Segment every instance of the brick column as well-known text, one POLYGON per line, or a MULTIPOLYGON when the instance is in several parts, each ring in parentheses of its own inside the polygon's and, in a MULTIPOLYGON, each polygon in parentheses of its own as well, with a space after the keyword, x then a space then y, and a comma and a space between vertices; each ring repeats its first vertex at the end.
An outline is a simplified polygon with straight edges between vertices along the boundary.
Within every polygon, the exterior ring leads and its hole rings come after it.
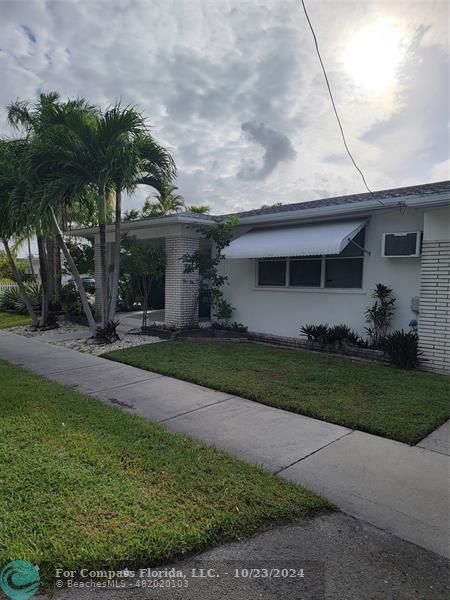
POLYGON ((192 253, 198 249, 200 239, 186 236, 172 236, 166 237, 166 261, 165 288, 165 322, 166 326, 180 328, 198 325, 198 291, 197 274, 184 274, 184 266, 182 261, 180 260, 183 255, 192 253))
POLYGON ((420 310, 418 323, 419 347, 422 352, 421 361, 423 368, 434 371, 448 373, 450 372, 450 241, 424 241, 422 249, 420 301, 420 310))

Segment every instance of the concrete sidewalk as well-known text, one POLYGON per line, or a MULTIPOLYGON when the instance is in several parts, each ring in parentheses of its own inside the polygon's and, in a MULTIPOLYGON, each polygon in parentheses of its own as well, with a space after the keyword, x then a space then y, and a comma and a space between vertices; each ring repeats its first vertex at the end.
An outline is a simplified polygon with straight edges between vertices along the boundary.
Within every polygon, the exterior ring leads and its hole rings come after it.
POLYGON ((163 423, 172 430, 184 433, 220 448, 325 495, 343 511, 443 556, 449 557, 449 457, 442 453, 418 446, 414 447, 266 406, 244 399, 132 367, 6 332, 0 332, 0 357, 61 383, 65 384, 145 418, 163 423))

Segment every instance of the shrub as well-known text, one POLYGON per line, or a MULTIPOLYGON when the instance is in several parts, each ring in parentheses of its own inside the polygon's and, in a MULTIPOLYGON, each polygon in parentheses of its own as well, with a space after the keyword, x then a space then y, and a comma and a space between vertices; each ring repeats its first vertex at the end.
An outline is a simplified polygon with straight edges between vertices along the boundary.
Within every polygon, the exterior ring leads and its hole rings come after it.
POLYGON ((337 343, 342 347, 343 342, 347 340, 350 329, 347 325, 341 324, 328 328, 326 336, 326 343, 332 344, 337 343))
MULTIPOLYGON (((22 314, 28 314, 26 306, 23 300, 18 287, 14 286, 4 291, 0 297, 0 310, 22 314)), ((34 282, 25 284, 25 288, 34 310, 39 313, 41 309, 41 286, 34 282)))
POLYGON ((381 347, 383 341, 386 336, 391 323, 395 308, 396 299, 393 295, 393 291, 391 287, 378 283, 375 287, 372 296, 375 300, 372 306, 366 310, 366 321, 370 325, 365 329, 372 342, 372 347, 381 347))
POLYGON ((300 332, 306 336, 309 341, 317 342, 323 344, 327 342, 327 336, 329 329, 328 324, 320 324, 314 325, 310 324, 301 327, 300 332))
POLYGON ((300 333, 306 336, 308 340, 314 342, 322 344, 338 344, 341 348, 344 343, 363 348, 369 347, 368 341, 359 336, 355 331, 345 324, 341 324, 330 327, 326 324, 309 324, 301 327, 300 333))
POLYGON ((382 349, 389 358, 390 362, 399 368, 408 369, 416 369, 419 360, 420 352, 418 348, 418 336, 416 332, 405 332, 402 330, 397 330, 385 337, 381 344, 382 349))
POLYGON ((105 327, 106 328, 98 327, 96 328, 96 332, 95 341, 99 344, 110 344, 120 340, 120 338, 117 332, 117 328, 120 324, 119 320, 115 321, 109 321, 105 327))
MULTIPOLYGON (((61 292, 60 296, 61 302, 61 307, 66 315, 78 316, 82 316, 85 314, 82 305, 80 296, 75 284, 72 281, 61 287, 61 292)), ((87 292, 88 299, 91 305, 91 308, 93 308, 93 296, 87 292)))
POLYGON ((212 307, 213 315, 217 320, 218 323, 223 325, 228 324, 233 314, 233 308, 231 304, 222 297, 216 300, 212 307))
POLYGON ((248 331, 248 327, 245 326, 241 323, 235 321, 231 323, 214 322, 211 324, 211 328, 220 330, 233 331, 242 333, 246 333, 248 331))
POLYGON ((346 335, 346 341, 351 345, 357 346, 361 348, 368 348, 369 344, 368 340, 363 338, 352 329, 349 329, 349 330, 346 335))

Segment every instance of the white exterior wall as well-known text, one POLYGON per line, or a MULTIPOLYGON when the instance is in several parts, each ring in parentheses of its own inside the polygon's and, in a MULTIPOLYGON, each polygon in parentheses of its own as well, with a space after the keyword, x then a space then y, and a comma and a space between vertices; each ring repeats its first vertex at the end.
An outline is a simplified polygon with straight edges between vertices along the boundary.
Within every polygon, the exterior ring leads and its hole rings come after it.
POLYGON ((225 295, 235 308, 233 319, 246 325, 250 331, 293 337, 299 336, 300 325, 312 323, 326 323, 331 324, 345 323, 360 333, 364 333, 366 308, 372 304, 371 294, 376 282, 392 286, 397 300, 393 324, 394 329, 401 328, 408 330, 409 321, 418 317, 411 309, 411 300, 415 295, 419 297, 421 258, 381 258, 382 233, 423 230, 424 219, 423 210, 408 208, 404 214, 397 209, 373 215, 366 228, 365 247, 371 252, 370 256, 365 255, 363 273, 363 290, 352 290, 305 288, 257 288, 256 283, 256 259, 226 259, 223 264, 224 272, 228 275, 230 284, 225 290, 225 295))

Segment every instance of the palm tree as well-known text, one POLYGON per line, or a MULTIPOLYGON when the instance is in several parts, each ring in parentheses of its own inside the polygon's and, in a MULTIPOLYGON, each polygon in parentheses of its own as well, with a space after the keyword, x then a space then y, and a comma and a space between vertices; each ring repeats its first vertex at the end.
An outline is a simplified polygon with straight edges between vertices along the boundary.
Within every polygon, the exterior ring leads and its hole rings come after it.
POLYGON ((164 216, 168 214, 175 213, 182 211, 185 207, 184 201, 182 196, 176 193, 177 187, 170 182, 171 181, 162 180, 154 186, 157 191, 153 196, 156 200, 156 202, 151 202, 149 198, 145 202, 142 213, 146 217, 151 217, 164 216))
POLYGON ((39 325, 39 321, 38 316, 34 310, 30 299, 25 288, 20 271, 17 267, 13 254, 10 247, 10 241, 18 238, 27 232, 27 222, 19 218, 17 214, 12 209, 12 197, 16 194, 18 189, 21 190, 20 182, 21 164, 21 153, 24 150, 15 142, 2 140, 0 143, 0 239, 3 245, 21 295, 32 321, 32 326, 36 329, 39 325))
MULTIPOLYGON (((52 227, 40 220, 33 210, 29 215, 36 217, 30 220, 30 226, 28 232, 32 229, 36 235, 40 268, 42 295, 42 305, 41 326, 47 325, 49 312, 49 303, 56 301, 57 288, 59 292, 60 282, 57 286, 57 278, 59 250, 55 244, 52 227)), ((51 122, 55 107, 59 102, 59 95, 56 91, 45 94, 40 94, 38 101, 34 104, 21 100, 16 100, 7 107, 7 115, 9 123, 24 136, 24 139, 30 142, 37 136, 43 133, 51 122)))
POLYGON ((161 181, 170 182, 175 175, 175 165, 172 157, 165 149, 156 142, 149 132, 141 114, 134 109, 127 108, 123 109, 118 105, 105 114, 111 127, 116 129, 115 141, 111 148, 110 155, 105 162, 111 172, 111 177, 116 200, 115 207, 115 236, 113 254, 113 266, 109 312, 109 320, 113 321, 115 316, 117 303, 120 271, 121 226, 122 222, 121 207, 122 191, 132 193, 138 184, 155 186, 161 181))
POLYGON ((208 214, 210 211, 210 207, 207 205, 189 205, 187 208, 188 211, 191 212, 198 214, 208 214))
POLYGON ((37 154, 38 169, 50 169, 52 185, 51 204, 59 195, 60 203, 69 203, 75 198, 81 199, 88 193, 94 193, 97 199, 97 215, 99 228, 100 250, 101 327, 105 328, 109 320, 113 320, 116 308, 120 267, 121 213, 121 199, 123 191, 132 192, 138 184, 154 185, 161 180, 171 180, 176 172, 171 155, 156 143, 148 132, 143 117, 134 109, 121 107, 117 105, 101 114, 86 110, 84 106, 58 105, 53 110, 52 124, 41 138, 37 154), (113 196, 115 200, 115 241, 111 287, 108 276, 106 228, 108 202, 113 196))
MULTIPOLYGON (((86 316, 93 335, 96 333, 96 325, 80 275, 72 258, 63 237, 62 224, 71 219, 72 214, 79 214, 85 201, 92 206, 91 197, 82 179, 75 176, 72 164, 63 162, 65 157, 58 155, 58 146, 53 142, 69 137, 69 133, 61 124, 61 114, 85 113, 87 118, 92 118, 96 111, 83 100, 69 101, 63 103, 57 102, 57 94, 53 103, 44 103, 45 110, 29 125, 26 119, 28 113, 24 108, 26 103, 19 103, 19 107, 14 107, 13 117, 17 119, 17 112, 24 117, 29 147, 29 176, 32 180, 33 194, 33 202, 30 210, 35 216, 37 234, 43 225, 47 234, 57 239, 57 244, 62 251, 75 281, 86 316)), ((45 254, 45 245, 40 245, 40 251, 45 254)))

